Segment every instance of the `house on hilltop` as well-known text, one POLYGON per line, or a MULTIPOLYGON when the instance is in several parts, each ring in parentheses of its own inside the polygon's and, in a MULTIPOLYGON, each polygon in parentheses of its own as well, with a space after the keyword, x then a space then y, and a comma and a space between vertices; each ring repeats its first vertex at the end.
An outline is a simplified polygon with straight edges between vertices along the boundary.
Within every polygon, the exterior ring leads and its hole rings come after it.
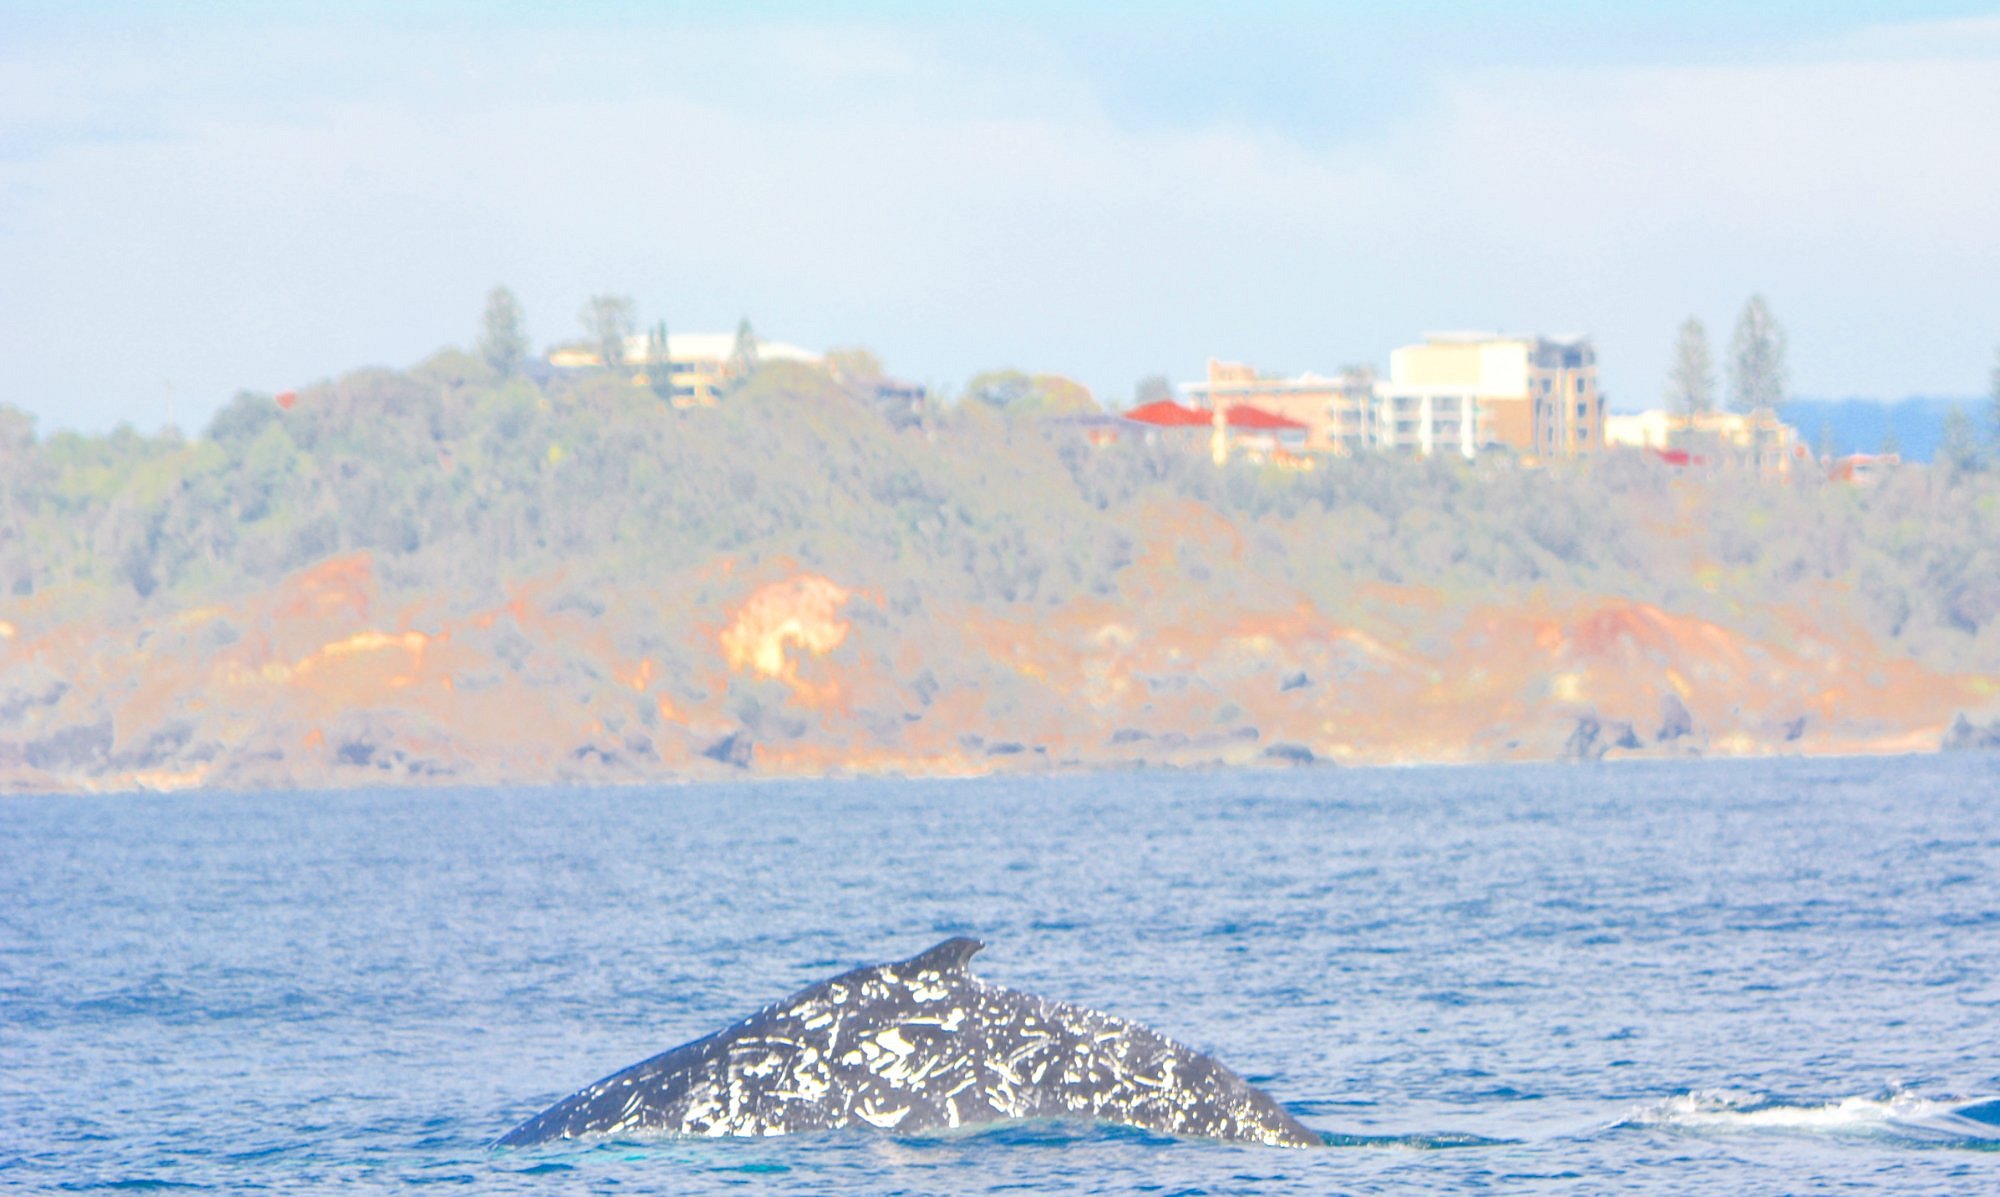
POLYGON ((1794 463, 1805 459, 1809 454, 1795 427, 1781 421, 1773 410, 1767 408, 1747 413, 1721 412, 1680 413, 1654 409, 1637 413, 1612 415, 1605 417, 1605 438, 1608 445, 1648 449, 1664 454, 1714 454, 1727 449, 1746 459, 1762 473, 1779 477, 1789 473, 1794 463))
MULTIPOLYGON (((742 364, 736 359, 737 337, 734 333, 668 333, 664 363, 658 359, 648 334, 638 334, 625 337, 624 362, 639 371, 634 381, 645 386, 662 366, 670 372, 672 402, 679 407, 714 406, 723 391, 742 374, 742 364)), ((757 362, 788 361, 817 366, 823 364, 823 356, 790 344, 758 338, 755 343, 757 362)), ((595 346, 570 345, 554 349, 546 356, 550 366, 558 370, 590 369, 604 365, 595 346)))
POLYGON ((1252 459, 1295 468, 1312 469, 1313 459, 1306 454, 1311 432, 1307 423, 1243 403, 1206 409, 1160 400, 1126 411, 1122 418, 1155 434, 1179 435, 1194 445, 1205 439, 1217 466, 1226 462, 1232 450, 1241 451, 1252 459))
POLYGON ((1187 402, 1204 409, 1249 406, 1303 424, 1305 451, 1349 457, 1370 450, 1413 457, 1452 452, 1467 458, 1498 449, 1533 462, 1598 451, 1604 444, 1604 403, 1598 388, 1595 351, 1588 337, 1529 336, 1483 332, 1426 333, 1424 342, 1392 351, 1388 379, 1378 381, 1370 368, 1350 368, 1333 377, 1308 372, 1295 377, 1263 376, 1246 364, 1210 358, 1206 380, 1179 386, 1187 402))
POLYGON ((1308 372, 1296 377, 1264 376, 1248 364, 1209 358, 1206 381, 1181 384, 1178 389, 1191 404, 1203 409, 1243 407, 1272 414, 1304 427, 1303 450, 1349 456, 1373 446, 1372 375, 1366 371, 1348 371, 1333 377, 1308 372))

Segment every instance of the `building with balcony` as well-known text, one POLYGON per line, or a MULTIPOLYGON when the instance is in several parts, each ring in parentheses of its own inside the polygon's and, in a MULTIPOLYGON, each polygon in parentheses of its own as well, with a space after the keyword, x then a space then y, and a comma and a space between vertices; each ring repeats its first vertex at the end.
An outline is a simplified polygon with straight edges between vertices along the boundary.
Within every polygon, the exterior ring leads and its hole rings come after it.
POLYGON ((1374 386, 1376 445, 1387 451, 1428 456, 1436 452, 1457 452, 1467 457, 1498 449, 1529 460, 1560 459, 1603 448, 1603 398, 1598 390, 1595 351, 1588 337, 1557 338, 1478 332, 1426 333, 1424 342, 1392 351, 1389 378, 1374 386))

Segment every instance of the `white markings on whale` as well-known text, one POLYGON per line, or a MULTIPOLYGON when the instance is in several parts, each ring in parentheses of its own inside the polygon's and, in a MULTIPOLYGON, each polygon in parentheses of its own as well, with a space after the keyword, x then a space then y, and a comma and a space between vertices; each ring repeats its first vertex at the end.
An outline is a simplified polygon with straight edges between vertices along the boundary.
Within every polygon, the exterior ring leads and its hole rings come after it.
POLYGON ((497 1147, 585 1137, 754 1136, 859 1127, 914 1133, 1020 1118, 1087 1118, 1169 1134, 1286 1146, 1321 1146, 1324 1142, 1265 1094, 1216 1061, 1127 1019, 980 982, 967 969, 980 941, 956 937, 904 962, 858 969, 811 986, 717 1033, 652 1057, 580 1090, 506 1133, 497 1147))

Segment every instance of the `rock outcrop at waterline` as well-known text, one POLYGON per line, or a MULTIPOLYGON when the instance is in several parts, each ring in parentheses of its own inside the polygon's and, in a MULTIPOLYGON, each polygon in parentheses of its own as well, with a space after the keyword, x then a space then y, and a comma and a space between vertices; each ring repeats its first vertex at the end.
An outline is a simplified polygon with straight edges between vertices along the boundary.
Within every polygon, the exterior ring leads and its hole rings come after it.
POLYGON ((1645 604, 1605 597, 1552 607, 1441 604, 1417 588, 1375 587, 1337 620, 1300 595, 1269 591, 1233 606, 1161 590, 1052 608, 892 601, 860 579, 839 579, 778 559, 750 565, 725 557, 645 588, 593 588, 558 575, 524 580, 491 605, 388 601, 369 554, 340 555, 237 602, 128 618, 69 617, 54 603, 17 612, 0 650, 0 783, 13 790, 335 786, 365 783, 616 783, 732 776, 927 775, 1132 767, 1260 766, 1919 751, 1985 742, 1961 714, 1983 698, 1983 678, 1945 675, 1821 635, 1800 619, 1782 644, 1645 604))
POLYGON ((1942 751, 2000 751, 2000 719, 1983 726, 1975 724, 1961 711, 1949 727, 1940 746, 1942 751))

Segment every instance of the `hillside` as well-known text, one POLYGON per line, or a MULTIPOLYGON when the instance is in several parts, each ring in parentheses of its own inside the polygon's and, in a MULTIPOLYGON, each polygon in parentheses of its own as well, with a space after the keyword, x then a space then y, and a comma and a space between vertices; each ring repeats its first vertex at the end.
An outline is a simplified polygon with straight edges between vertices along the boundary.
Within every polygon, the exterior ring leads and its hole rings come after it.
POLYGON ((0 411, 0 778, 11 789, 339 785, 381 780, 471 783, 1253 763, 1515 760, 1652 754, 1929 751, 1959 712, 1990 719, 2000 672, 2000 477, 1907 466, 1873 489, 1670 469, 1638 453, 1541 471, 1484 463, 1351 460, 1302 474, 1239 463, 1217 471, 1202 452, 1129 438, 1097 447, 1072 424, 970 402, 922 415, 883 409, 805 367, 772 366, 718 408, 681 411, 606 373, 534 386, 448 352, 408 372, 368 371, 300 391, 290 407, 245 395, 200 438, 31 436, 23 419, 0 411))

